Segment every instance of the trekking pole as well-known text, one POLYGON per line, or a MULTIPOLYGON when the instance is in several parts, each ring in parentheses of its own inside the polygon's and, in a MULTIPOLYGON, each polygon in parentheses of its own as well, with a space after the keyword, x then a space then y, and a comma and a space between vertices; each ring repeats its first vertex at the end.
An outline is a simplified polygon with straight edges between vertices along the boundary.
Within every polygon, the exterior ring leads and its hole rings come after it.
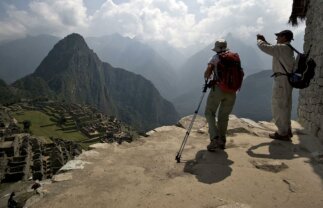
POLYGON ((177 163, 181 163, 180 162, 181 155, 184 149, 184 147, 186 143, 191 130, 194 122, 197 115, 203 99, 205 94, 207 90, 208 85, 207 84, 208 80, 206 78, 205 81, 205 85, 204 85, 201 98, 197 108, 195 111, 192 119, 188 129, 184 137, 183 141, 177 154, 175 158, 175 161, 176 159, 177 163))

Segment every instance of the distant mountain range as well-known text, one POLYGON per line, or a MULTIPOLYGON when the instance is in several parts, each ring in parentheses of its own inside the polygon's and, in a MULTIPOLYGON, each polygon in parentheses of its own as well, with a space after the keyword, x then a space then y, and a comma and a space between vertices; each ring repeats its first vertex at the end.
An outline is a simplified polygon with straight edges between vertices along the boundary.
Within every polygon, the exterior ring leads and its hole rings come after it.
MULTIPOLYGON (((206 47, 191 57, 187 58, 180 52, 171 46, 163 42, 150 42, 146 44, 140 40, 124 37, 118 34, 107 35, 109 36, 97 37, 87 37, 86 41, 90 48, 96 52, 101 60, 109 63, 114 67, 119 67, 143 76, 152 82, 164 98, 171 100, 186 93, 199 86, 203 83, 203 72, 209 59, 214 53, 211 49, 214 43, 212 42, 206 47)), ((0 44, 0 78, 9 83, 29 74, 33 73, 36 68, 54 45, 60 38, 48 35, 42 35, 38 36, 29 36, 25 38, 0 44)), ((252 74, 262 69, 262 62, 254 48, 247 45, 229 34, 226 38, 230 49, 239 52, 246 75, 252 74)))
POLYGON ((3 43, 0 46, 0 78, 4 80, 7 83, 11 83, 24 76, 31 73, 35 70, 42 60, 48 53, 52 48, 54 44, 58 42, 59 38, 49 35, 40 35, 38 36, 28 36, 25 38, 3 43))
POLYGON ((9 104, 18 100, 19 99, 15 94, 11 88, 11 87, 7 85, 4 81, 0 79, 0 104, 9 104))
POLYGON ((88 43, 89 47, 95 50, 101 60, 105 61, 116 67, 124 68, 130 71, 141 75, 151 81, 156 87, 160 92, 163 97, 170 99, 176 96, 178 92, 176 87, 177 75, 174 69, 164 58, 154 51, 151 47, 136 40, 125 37, 118 34, 109 35, 109 36, 86 38, 86 42, 88 43))
MULTIPOLYGON (((250 118, 256 121, 263 120, 268 121, 272 119, 271 108, 272 88, 273 78, 269 77, 273 74, 271 70, 266 70, 249 76, 244 80, 243 86, 237 96, 236 105, 233 111, 234 114, 240 117, 250 118)), ((300 90, 294 89, 292 99, 292 119, 297 119, 297 111, 299 91, 300 90)))
MULTIPOLYGON (((127 70, 141 75, 152 82, 159 91, 163 97, 169 99, 174 98, 178 94, 176 85, 178 78, 174 69, 162 56, 155 52, 151 47, 136 40, 125 37, 118 34, 111 35, 100 37, 90 37, 85 39, 87 43, 98 55, 101 60, 109 63, 113 66, 127 69, 127 70)), ((20 78, 29 74, 33 73, 36 68, 60 38, 48 35, 41 35, 39 36, 29 36, 25 38, 16 40, 1 44, 0 47, 0 77, 9 84, 20 78)), ((177 59, 175 55, 172 55, 173 59, 177 59)), ((177 54, 175 49, 172 50, 177 54)), ((170 50, 170 45, 167 50, 170 50)))
MULTIPOLYGON (((249 118, 256 121, 260 121, 263 120, 268 121, 272 119, 271 106, 272 85, 273 79, 269 76, 273 75, 271 70, 265 70, 246 77, 243 82, 242 86, 241 91, 238 92, 235 105, 232 113, 240 117, 249 118)), ((202 95, 202 84, 199 88, 195 88, 190 92, 179 97, 173 100, 175 107, 179 113, 181 117, 188 115, 193 114, 197 107, 199 101, 202 95)), ((295 119, 297 118, 298 95, 298 90, 293 90, 293 101, 292 118, 295 119)), ((200 108, 199 114, 204 115, 205 106, 207 98, 208 93, 210 89, 208 91, 205 95, 203 102, 200 108)))
MULTIPOLYGON (((146 44, 151 48, 165 60, 169 63, 176 72, 184 63, 189 55, 186 54, 191 50, 187 48, 181 50, 170 45, 168 42, 164 41, 160 41, 154 40, 149 41, 139 40, 138 38, 138 42, 139 41, 146 44)), ((135 40, 137 40, 137 39, 136 37, 135 40)), ((193 50, 196 51, 198 50, 193 50)))
MULTIPOLYGON (((179 69, 179 73, 181 74, 179 83, 180 85, 180 91, 185 94, 196 88, 200 87, 204 82, 204 72, 207 66, 208 62, 213 55, 215 55, 215 52, 211 50, 214 46, 214 43, 210 43, 209 45, 189 58, 185 64, 179 69)), ((241 41, 235 38, 229 34, 226 38, 229 49, 233 51, 238 52, 240 56, 242 67, 244 68, 245 76, 264 70, 261 60, 258 55, 254 48, 245 44, 241 41)))
MULTIPOLYGON (((238 93, 237 100, 233 113, 237 114, 238 116, 247 117, 256 120, 266 120, 271 119, 271 107, 270 107, 272 80, 268 74, 271 70, 267 71, 267 75, 264 71, 263 62, 256 49, 243 43, 242 41, 235 38, 230 34, 226 38, 229 49, 238 53, 240 57, 245 74, 245 78, 241 92, 238 93), (257 108, 250 109, 250 106, 257 106, 257 108), (260 79, 262 83, 258 83, 260 79)), ((207 47, 190 57, 186 63, 180 68, 181 79, 179 82, 179 90, 182 94, 171 100, 175 106, 180 115, 181 116, 185 116, 193 113, 196 109, 200 98, 202 94, 202 89, 205 81, 203 76, 208 62, 215 52, 211 50, 214 46, 214 43, 210 43, 207 47)), ((202 101, 202 105, 199 113, 204 114, 206 98, 202 101)), ((293 115, 296 115, 296 111, 295 111, 293 115)))
MULTIPOLYGON (((208 61, 215 54, 211 49, 214 45, 213 41, 206 47, 188 58, 180 52, 171 46, 162 42, 156 42, 144 43, 142 40, 127 38, 117 34, 107 35, 109 36, 86 38, 88 45, 87 50, 93 49, 98 55, 97 59, 101 62, 100 59, 109 63, 108 65, 101 63, 103 68, 123 68, 136 74, 140 75, 149 80, 151 86, 159 91, 162 97, 172 101, 180 115, 185 115, 193 113, 198 102, 204 82, 203 74, 208 61)), ((102 109, 107 105, 111 107, 104 110, 113 113, 119 112, 121 116, 121 111, 116 110, 116 97, 112 103, 110 96, 104 94, 100 94, 107 86, 107 80, 101 78, 102 72, 90 76, 78 77, 77 73, 70 73, 62 75, 60 70, 70 65, 71 61, 64 63, 64 58, 55 53, 56 58, 62 59, 60 63, 65 67, 54 67, 54 63, 47 61, 46 65, 40 63, 60 38, 47 35, 41 35, 8 42, 0 44, 0 78, 9 83, 26 76, 22 81, 18 81, 13 85, 22 89, 14 92, 32 96, 36 90, 38 95, 44 95, 62 97, 66 97, 66 89, 71 89, 64 77, 65 76, 71 79, 83 79, 86 83, 93 82, 88 90, 84 85, 80 89, 84 90, 84 96, 90 92, 97 92, 97 94, 87 97, 83 97, 78 100, 87 103, 92 103, 102 109), (42 68, 49 68, 56 73, 42 72, 42 68), (103 83, 104 87, 97 86, 95 82, 103 83), (56 78, 60 73, 62 77, 56 78), (78 78, 73 78, 74 74, 78 78), (94 78, 99 80, 93 81, 94 78), (37 66, 39 68, 36 73, 37 66), (57 87, 61 87, 58 91, 57 87)), ((235 38, 230 33, 226 38, 230 49, 239 53, 242 61, 246 76, 244 85, 250 82, 250 86, 256 86, 259 77, 255 79, 248 75, 254 75, 257 77, 256 73, 264 70, 271 65, 269 56, 257 51, 256 45, 250 46, 235 38)), ((267 99, 271 97, 271 79, 264 77, 264 81, 269 84, 263 87, 270 86, 270 89, 265 89, 261 91, 264 93, 252 98, 255 89, 244 91, 245 85, 238 96, 237 105, 241 110, 233 110, 239 115, 246 117, 250 116, 257 121, 259 119, 250 114, 246 114, 247 111, 243 106, 249 107, 247 103, 252 100, 258 98, 254 103, 261 103, 269 107, 267 99)), ((257 113, 260 120, 265 120, 270 117, 268 109, 257 113)), ((89 62, 83 60, 79 63, 88 64, 92 67, 95 61, 89 62)), ((113 84, 124 83, 125 77, 118 77, 118 83, 113 84)), ((109 95, 113 92, 109 89, 109 95)), ((295 42, 296 48, 299 43, 295 42)), ((71 100, 76 99, 71 96, 71 100)))
POLYGON ((141 76, 120 68, 114 68, 110 64, 102 62, 98 57, 87 45, 83 37, 77 34, 71 34, 58 42, 36 69, 35 72, 13 83, 12 85, 20 96, 36 98, 40 96, 52 98, 69 102, 84 104, 89 104, 108 114, 117 116, 118 119, 131 125, 140 130, 145 131, 162 125, 173 124, 178 121, 179 117, 173 105, 162 97, 152 83, 141 76))

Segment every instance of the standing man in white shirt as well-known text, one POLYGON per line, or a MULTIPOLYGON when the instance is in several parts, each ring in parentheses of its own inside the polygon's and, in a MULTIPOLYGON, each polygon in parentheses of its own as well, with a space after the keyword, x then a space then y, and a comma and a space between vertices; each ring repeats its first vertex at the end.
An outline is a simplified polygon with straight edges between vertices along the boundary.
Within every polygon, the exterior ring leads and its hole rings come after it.
POLYGON ((292 134, 291 127, 291 120, 292 98, 292 87, 289 83, 284 68, 289 72, 292 72, 295 60, 293 51, 288 45, 293 39, 293 35, 292 31, 288 30, 284 30, 278 33, 275 33, 277 42, 274 46, 267 42, 264 36, 260 34, 257 35, 257 44, 260 49, 267 54, 273 57, 272 64, 273 75, 274 79, 272 95, 272 113, 275 124, 278 129, 275 133, 269 135, 270 138, 285 141, 291 141, 292 134))

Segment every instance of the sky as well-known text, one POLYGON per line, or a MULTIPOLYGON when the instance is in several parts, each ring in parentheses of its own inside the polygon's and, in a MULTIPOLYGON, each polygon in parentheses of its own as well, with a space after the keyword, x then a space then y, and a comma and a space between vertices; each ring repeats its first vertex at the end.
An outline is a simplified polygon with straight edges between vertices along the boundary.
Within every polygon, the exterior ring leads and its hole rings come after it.
POLYGON ((257 33, 263 34, 270 41, 275 41, 274 33, 278 32, 284 29, 291 29, 296 36, 303 38, 305 23, 301 24, 297 27, 291 27, 288 22, 292 7, 292 0, 168 0, 0 0, 0 41, 20 38, 30 35, 49 34, 62 37, 74 32, 78 33, 86 37, 91 36, 100 36, 118 33, 124 36, 135 37, 148 41, 166 41, 175 47, 182 48, 200 44, 207 44, 218 38, 224 37, 229 33, 238 38, 247 42, 255 41, 257 33))

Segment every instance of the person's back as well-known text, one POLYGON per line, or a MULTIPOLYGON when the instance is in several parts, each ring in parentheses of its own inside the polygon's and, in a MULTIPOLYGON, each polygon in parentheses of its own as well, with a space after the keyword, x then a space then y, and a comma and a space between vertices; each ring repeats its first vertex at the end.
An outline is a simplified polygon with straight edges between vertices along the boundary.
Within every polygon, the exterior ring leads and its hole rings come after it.
POLYGON ((241 87, 244 75, 243 71, 241 67, 241 62, 238 53, 233 52, 228 50, 229 51, 221 52, 223 53, 218 53, 219 58, 219 62, 217 64, 217 73, 218 85, 222 91, 227 92, 234 93, 240 89, 241 87))
POLYGON ((218 149, 225 149, 227 126, 228 126, 229 116, 232 111, 235 102, 236 96, 236 90, 240 88, 243 77, 243 72, 241 68, 240 59, 237 53, 233 53, 227 48, 227 44, 225 40, 221 39, 216 41, 213 49, 211 49, 217 53, 210 60, 204 74, 204 78, 207 80, 214 76, 210 86, 211 89, 208 96, 207 103, 205 111, 205 116, 209 126, 209 136, 211 141, 207 148, 210 151, 214 151, 218 149), (235 80, 241 83, 229 83, 235 80), (233 73, 232 71, 238 69, 237 73, 233 73), (232 59, 229 64, 225 61, 232 59), (214 118, 217 116, 217 120, 214 118), (216 114, 218 113, 218 117, 216 114))

